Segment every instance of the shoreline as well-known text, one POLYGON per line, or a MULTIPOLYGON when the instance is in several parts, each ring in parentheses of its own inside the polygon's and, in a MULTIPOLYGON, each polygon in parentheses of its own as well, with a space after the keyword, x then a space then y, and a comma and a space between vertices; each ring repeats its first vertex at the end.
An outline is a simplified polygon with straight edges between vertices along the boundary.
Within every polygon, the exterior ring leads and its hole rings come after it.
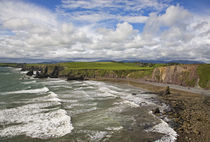
MULTIPOLYGON (((133 86, 153 92, 158 92, 163 89, 167 86, 171 86, 170 92, 172 93, 169 95, 163 96, 157 95, 159 99, 168 105, 173 109, 172 110, 167 112, 164 112, 164 115, 167 115, 169 119, 171 119, 175 124, 172 128, 178 133, 177 142, 199 142, 207 142, 210 138, 210 124, 209 120, 210 112, 210 96, 208 90, 193 88, 197 90, 196 93, 192 93, 194 89, 190 88, 171 84, 167 84, 151 82, 133 79, 111 78, 89 78, 88 80, 102 81, 106 81, 120 83, 126 83, 133 86), (204 93, 201 92, 204 91, 204 93)), ((60 78, 65 79, 67 78, 57 77, 60 78)))
MULTIPOLYGON (((210 138, 210 122, 209 118, 210 114, 210 97, 207 93, 207 95, 189 92, 193 90, 187 91, 185 91, 172 88, 173 89, 170 89, 171 94, 163 96, 159 95, 158 96, 159 99, 165 103, 170 106, 171 110, 163 113, 168 116, 169 120, 170 118, 174 124, 173 129, 178 133, 177 142, 207 142, 210 138)), ((162 84, 158 86, 151 83, 140 81, 121 79, 108 79, 103 78, 99 79, 91 79, 89 80, 104 81, 120 83, 126 83, 130 85, 154 92, 159 92, 159 91, 164 89, 169 84, 162 85, 162 84)))

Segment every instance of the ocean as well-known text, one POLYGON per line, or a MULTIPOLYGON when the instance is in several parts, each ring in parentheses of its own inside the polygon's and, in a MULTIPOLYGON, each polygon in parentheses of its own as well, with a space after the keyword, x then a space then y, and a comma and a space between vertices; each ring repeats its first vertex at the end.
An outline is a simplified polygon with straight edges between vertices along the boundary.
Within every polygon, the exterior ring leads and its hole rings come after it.
POLYGON ((146 94, 145 90, 123 83, 119 83, 95 81, 68 81, 56 78, 38 79, 26 76, 26 72, 21 72, 20 69, 14 68, 0 68, 0 142, 29 142, 33 141, 38 142, 119 142, 147 142, 151 141, 162 142, 172 142, 176 140, 177 134, 166 122, 168 121, 167 117, 160 118, 152 114, 152 110, 158 107, 160 110, 169 109, 167 105, 158 100, 157 96, 153 94, 146 94))

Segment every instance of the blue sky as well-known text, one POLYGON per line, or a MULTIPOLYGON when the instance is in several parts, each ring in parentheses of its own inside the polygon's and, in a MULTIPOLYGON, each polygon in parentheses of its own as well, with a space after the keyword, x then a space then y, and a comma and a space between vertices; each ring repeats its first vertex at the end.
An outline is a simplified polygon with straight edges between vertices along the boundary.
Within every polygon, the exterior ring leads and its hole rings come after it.
POLYGON ((130 59, 157 60, 197 60, 206 62, 210 62, 210 2, 206 0, 118 0, 30 0, 0 0, 0 50, 1 48, 0 58, 4 58, 47 59, 58 59, 62 60, 72 58, 84 58, 111 59, 115 60, 130 59))

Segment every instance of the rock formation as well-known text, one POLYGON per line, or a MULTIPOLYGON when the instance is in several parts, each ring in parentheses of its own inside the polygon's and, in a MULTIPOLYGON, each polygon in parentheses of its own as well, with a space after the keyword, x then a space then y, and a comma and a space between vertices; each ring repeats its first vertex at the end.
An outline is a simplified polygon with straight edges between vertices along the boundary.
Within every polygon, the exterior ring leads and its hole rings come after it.
POLYGON ((154 69, 152 75, 151 81, 163 83, 175 84, 183 86, 189 86, 193 87, 196 86, 196 83, 198 79, 197 69, 198 65, 175 65, 173 66, 159 67, 154 69))
POLYGON ((27 72, 26 75, 30 76, 34 75, 33 70, 31 70, 27 72))

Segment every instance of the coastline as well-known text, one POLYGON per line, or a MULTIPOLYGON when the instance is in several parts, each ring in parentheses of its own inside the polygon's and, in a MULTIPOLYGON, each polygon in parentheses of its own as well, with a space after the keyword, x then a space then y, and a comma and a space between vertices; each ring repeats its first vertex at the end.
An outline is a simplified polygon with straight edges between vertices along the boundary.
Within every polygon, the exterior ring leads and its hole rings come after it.
MULTIPOLYGON (((210 123, 209 119, 210 113, 210 96, 202 94, 189 92, 189 91, 178 90, 178 88, 174 89, 170 89, 171 94, 163 96, 158 94, 158 98, 165 103, 171 107, 171 111, 164 112, 165 115, 174 122, 175 125, 173 127, 178 134, 177 140, 175 141, 180 142, 207 142, 210 138, 210 123)), ((153 84, 141 81, 130 80, 122 79, 108 79, 103 78, 99 79, 90 79, 92 80, 116 82, 117 83, 125 83, 150 91, 155 92, 159 92, 159 91, 164 89, 168 84, 163 85, 163 84, 158 86, 153 84)))
MULTIPOLYGON (((171 110, 172 111, 164 112, 164 115, 167 115, 169 119, 173 121, 175 125, 172 126, 174 130, 178 133, 177 142, 207 142, 210 138, 210 124, 209 120, 210 112, 210 96, 208 94, 203 94, 202 92, 192 93, 192 88, 188 89, 188 87, 183 87, 181 86, 174 89, 173 86, 170 90, 171 94, 170 95, 166 95, 164 96, 158 95, 158 98, 165 103, 170 106, 171 110), (183 89, 178 90, 180 89, 179 88, 185 88, 183 89)), ((172 84, 164 84, 139 80, 132 79, 112 78, 89 78, 89 80, 102 81, 107 81, 119 83, 126 83, 133 86, 146 90, 153 92, 158 92, 164 89, 166 85, 167 86, 172 84)), ((208 90, 201 89, 197 89, 205 92, 208 92, 208 90)), ((63 79, 67 79, 64 76, 63 79)))

